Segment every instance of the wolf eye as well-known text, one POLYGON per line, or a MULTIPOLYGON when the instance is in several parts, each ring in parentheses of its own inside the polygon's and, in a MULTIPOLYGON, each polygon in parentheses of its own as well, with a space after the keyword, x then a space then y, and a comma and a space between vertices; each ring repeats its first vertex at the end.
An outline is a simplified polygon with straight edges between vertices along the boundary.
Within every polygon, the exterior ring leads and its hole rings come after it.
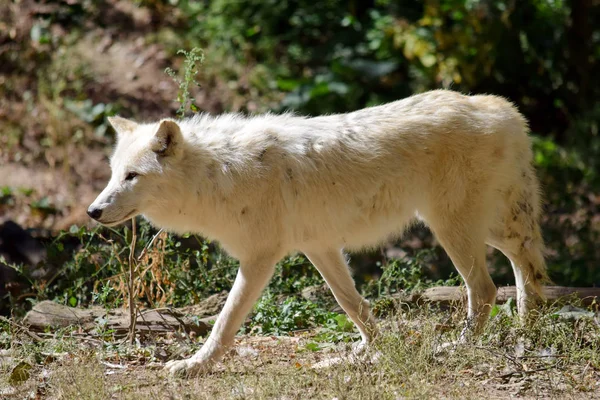
POLYGON ((138 173, 134 172, 130 172, 126 175, 125 179, 126 181, 130 181, 134 179, 134 178, 138 176, 138 173))

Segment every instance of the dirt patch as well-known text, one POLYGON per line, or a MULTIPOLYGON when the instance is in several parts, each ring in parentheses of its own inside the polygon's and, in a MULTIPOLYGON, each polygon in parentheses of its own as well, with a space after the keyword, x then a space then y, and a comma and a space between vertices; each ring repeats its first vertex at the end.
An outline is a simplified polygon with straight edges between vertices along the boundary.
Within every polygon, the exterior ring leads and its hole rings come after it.
POLYGON ((0 222, 11 219, 28 228, 42 228, 57 231, 75 224, 89 224, 85 210, 107 181, 110 174, 108 159, 115 138, 104 117, 115 112, 143 120, 151 120, 173 115, 178 106, 173 100, 177 97, 177 85, 164 72, 165 66, 173 66, 162 45, 150 43, 146 37, 174 21, 175 17, 156 20, 152 7, 135 7, 130 1, 106 0, 82 8, 75 2, 42 3, 25 0, 16 5, 3 4, 0 9, 3 15, 0 25, 13 27, 0 32, 0 121, 0 188, 5 187, 15 191, 12 207, 0 206, 0 222), (41 201, 47 206, 42 214, 30 206, 41 201), (26 196, 19 196, 19 189, 34 190, 26 196), (10 55, 20 53, 18 60, 10 55))
POLYGON ((108 181, 108 165, 102 154, 91 152, 86 162, 79 171, 64 170, 41 165, 33 168, 13 163, 6 165, 0 166, 0 187, 6 187, 13 188, 12 202, 6 207, 0 206, 0 223, 8 220, 12 220, 25 227, 34 228, 41 228, 56 231, 67 229, 74 224, 82 225, 91 223, 85 211, 102 187, 104 183, 108 181))
POLYGON ((178 106, 174 101, 177 97, 177 86, 171 78, 164 73, 165 68, 172 65, 164 49, 156 44, 147 45, 143 37, 114 38, 109 34, 99 31, 85 35, 77 44, 74 49, 74 53, 90 66, 95 82, 87 88, 88 96, 96 103, 108 103, 118 101, 122 106, 123 114, 130 116, 134 114, 137 119, 154 119, 167 116, 173 116, 178 106))

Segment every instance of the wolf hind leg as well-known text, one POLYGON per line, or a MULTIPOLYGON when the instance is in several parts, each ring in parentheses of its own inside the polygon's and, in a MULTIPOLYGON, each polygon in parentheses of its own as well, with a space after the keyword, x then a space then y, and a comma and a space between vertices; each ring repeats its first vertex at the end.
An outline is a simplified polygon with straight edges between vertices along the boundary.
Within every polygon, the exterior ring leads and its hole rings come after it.
POLYGON ((350 274, 346 260, 341 249, 326 249, 324 250, 314 250, 304 251, 305 254, 317 269, 328 285, 337 301, 357 327, 361 335, 363 345, 370 343, 377 333, 376 323, 370 311, 369 302, 361 296, 355 287, 354 281, 350 274))
POLYGON ((484 236, 487 227, 481 222, 485 220, 475 208, 464 207, 459 211, 444 214, 439 212, 424 216, 426 221, 451 260, 466 284, 468 297, 468 320, 467 329, 464 333, 472 332, 476 334, 480 333, 487 321, 492 308, 495 303, 497 289, 487 269, 484 236))
POLYGON ((517 290, 517 303, 519 315, 525 320, 531 310, 535 308, 539 300, 544 298, 542 287, 542 282, 547 281, 546 267, 542 253, 542 246, 538 243, 530 243, 528 248, 524 248, 514 252, 503 252, 510 260, 514 272, 517 290))
POLYGON ((526 199, 521 199, 521 207, 510 207, 508 213, 494 229, 490 230, 487 243, 499 250, 510 260, 514 274, 517 293, 517 303, 519 314, 522 318, 526 317, 530 310, 534 308, 539 300, 544 298, 543 289, 543 284, 549 281, 546 270, 546 264, 544 258, 544 246, 536 216, 526 211, 530 209, 526 199))

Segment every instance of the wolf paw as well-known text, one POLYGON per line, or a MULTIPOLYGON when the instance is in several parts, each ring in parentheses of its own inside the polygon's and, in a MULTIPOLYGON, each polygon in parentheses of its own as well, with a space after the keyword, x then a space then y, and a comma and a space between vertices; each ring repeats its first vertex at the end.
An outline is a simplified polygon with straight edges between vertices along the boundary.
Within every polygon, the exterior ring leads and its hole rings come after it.
POLYGON ((434 355, 438 356, 439 355, 445 355, 454 353, 461 348, 466 346, 470 344, 469 337, 461 334, 457 340, 446 342, 440 343, 434 346, 434 355))
POLYGON ((437 355, 442 355, 454 353, 460 344, 460 342, 458 341, 453 341, 449 342, 445 342, 438 344, 434 347, 434 355, 439 356, 437 355))
POLYGON ((360 362, 377 363, 381 359, 382 353, 371 343, 364 341, 352 344, 352 352, 349 360, 356 362, 360 362))
POLYGON ((183 377, 192 377, 197 375, 205 371, 208 367, 202 363, 198 361, 191 359, 186 359, 184 360, 173 360, 166 363, 165 368, 172 376, 183 377))
POLYGON ((362 355, 366 353, 366 352, 369 348, 369 343, 365 341, 360 341, 362 342, 357 342, 352 344, 352 353, 355 355, 362 355))
POLYGON ((170 374, 174 376, 183 377, 187 376, 188 372, 188 360, 173 360, 168 362, 167 362, 165 366, 165 369, 169 371, 170 374))

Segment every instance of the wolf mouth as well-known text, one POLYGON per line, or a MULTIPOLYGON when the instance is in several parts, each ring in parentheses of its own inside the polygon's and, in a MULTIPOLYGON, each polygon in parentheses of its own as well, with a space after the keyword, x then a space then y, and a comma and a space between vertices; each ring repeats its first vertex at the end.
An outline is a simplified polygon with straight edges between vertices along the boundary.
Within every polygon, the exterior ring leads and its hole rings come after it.
POLYGON ((114 226, 124 222, 134 216, 137 212, 137 210, 135 209, 129 213, 124 217, 120 219, 112 221, 99 221, 102 225, 109 226, 114 226))

